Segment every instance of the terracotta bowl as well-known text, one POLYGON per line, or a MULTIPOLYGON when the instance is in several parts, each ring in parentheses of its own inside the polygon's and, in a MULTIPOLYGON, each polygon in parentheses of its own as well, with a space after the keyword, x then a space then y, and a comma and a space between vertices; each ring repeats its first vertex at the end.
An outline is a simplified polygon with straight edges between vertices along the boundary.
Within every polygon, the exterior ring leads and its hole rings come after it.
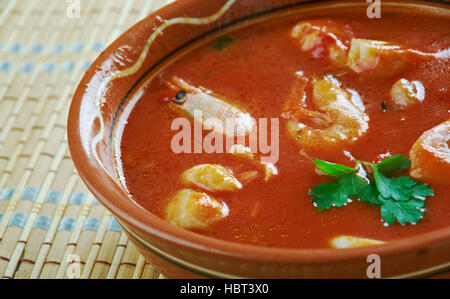
MULTIPOLYGON (((115 216, 128 236, 150 262, 161 272, 169 278, 212 277, 229 278, 247 277, 256 278, 365 278, 369 264, 367 259, 370 254, 380 255, 382 277, 410 277, 425 276, 443 272, 450 267, 450 227, 414 237, 391 242, 385 245, 344 250, 324 249, 289 249, 267 248, 239 244, 206 237, 174 226, 145 210, 128 197, 117 174, 115 158, 120 140, 118 126, 122 117, 129 112, 130 103, 140 86, 175 56, 185 49, 204 40, 218 35, 223 30, 228 30, 280 14, 295 12, 306 17, 314 15, 326 16, 329 11, 357 5, 364 14, 368 4, 364 1, 350 2, 279 0, 183 0, 174 3, 152 14, 126 32, 103 52, 86 73, 74 96, 68 119, 68 134, 70 150, 79 174, 92 192, 115 216)), ((407 1, 402 4, 403 8, 412 10, 421 9, 449 10, 444 4, 407 1)), ((383 5, 399 5, 383 0, 383 5)))

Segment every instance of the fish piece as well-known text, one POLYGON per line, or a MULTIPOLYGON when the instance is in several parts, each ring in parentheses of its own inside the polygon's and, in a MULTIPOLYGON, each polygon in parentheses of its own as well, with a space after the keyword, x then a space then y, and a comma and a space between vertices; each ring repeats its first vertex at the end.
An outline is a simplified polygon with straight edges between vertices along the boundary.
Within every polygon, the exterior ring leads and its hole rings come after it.
POLYGON ((169 103, 170 109, 182 115, 188 116, 190 118, 198 121, 203 124, 204 128, 208 130, 212 130, 220 134, 224 134, 228 137, 241 136, 247 136, 254 128, 257 122, 245 110, 229 103, 227 99, 214 94, 213 92, 202 87, 194 87, 178 77, 174 77, 168 83, 171 88, 178 91, 177 95, 175 96, 174 101, 169 103))
POLYGON ((209 196, 208 194, 194 191, 189 189, 184 189, 179 191, 169 203, 166 209, 166 220, 179 227, 187 229, 200 229, 205 228, 214 223, 226 217, 229 213, 228 206, 223 202, 221 202, 209 196))
POLYGON ((449 184, 450 180, 450 150, 449 146, 450 138, 450 119, 441 124, 423 133, 412 147, 409 154, 411 161, 411 166, 410 175, 415 179, 432 184, 449 184))
POLYGON ((334 238, 330 241, 330 245, 334 248, 339 249, 344 249, 361 247, 378 245, 385 244, 386 242, 378 240, 363 238, 358 237, 349 235, 341 235, 334 238))
POLYGON ((394 83, 390 92, 392 104, 394 109, 400 111, 405 110, 421 102, 425 99, 425 89, 423 85, 420 81, 409 81, 403 78, 394 83))
POLYGON ((194 167, 190 169, 185 171, 182 175, 183 180, 187 183, 195 185, 205 190, 212 192, 233 192, 238 191, 242 188, 242 184, 233 174, 231 170, 220 165, 216 164, 201 164, 194 167))

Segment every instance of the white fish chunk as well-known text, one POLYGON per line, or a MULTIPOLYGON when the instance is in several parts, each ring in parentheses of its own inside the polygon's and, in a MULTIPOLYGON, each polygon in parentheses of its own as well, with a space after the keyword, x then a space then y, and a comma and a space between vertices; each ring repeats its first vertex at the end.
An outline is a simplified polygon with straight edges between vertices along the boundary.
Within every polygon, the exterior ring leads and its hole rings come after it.
POLYGON ((330 243, 333 248, 340 249, 344 249, 361 247, 368 246, 380 245, 385 243, 387 242, 371 239, 363 238, 347 235, 341 235, 332 239, 330 243))
POLYGON ((392 104, 395 110, 405 110, 421 102, 425 99, 425 89, 423 85, 420 81, 409 81, 403 78, 394 83, 390 92, 392 104))
POLYGON ((205 190, 212 192, 230 192, 239 191, 242 187, 242 183, 233 175, 232 171, 227 168, 217 164, 201 164, 194 167, 190 169, 185 171, 182 175, 183 180, 187 183, 195 185, 205 190))
POLYGON ((186 229, 199 229, 208 227, 209 225, 226 217, 229 213, 228 207, 224 202, 220 202, 205 193, 198 192, 188 189, 183 189, 177 193, 167 206, 166 211, 166 220, 173 224, 186 229))

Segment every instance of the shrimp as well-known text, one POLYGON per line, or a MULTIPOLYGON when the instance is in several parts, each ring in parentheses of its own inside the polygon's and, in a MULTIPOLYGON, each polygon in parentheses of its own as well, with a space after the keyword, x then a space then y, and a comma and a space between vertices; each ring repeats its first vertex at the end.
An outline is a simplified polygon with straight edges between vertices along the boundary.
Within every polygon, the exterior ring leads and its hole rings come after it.
POLYGON ((391 42, 353 38, 351 41, 350 49, 348 53, 347 62, 347 66, 356 73, 364 73, 373 74, 376 76, 390 76, 403 70, 416 59, 420 60, 445 58, 448 54, 444 51, 436 53, 427 53, 405 47, 391 42))
POLYGON ((178 113, 200 121, 207 130, 212 130, 220 134, 224 134, 228 137, 241 136, 246 136, 254 129, 256 122, 249 113, 238 107, 230 104, 225 100, 213 94, 213 92, 202 87, 194 87, 178 77, 173 77, 171 81, 167 83, 170 87, 178 92, 173 102, 169 103, 169 108, 178 113), (213 122, 210 120, 218 120, 218 122, 213 122), (201 115, 197 114, 201 111, 201 115))
POLYGON ((304 21, 297 24, 291 31, 291 36, 297 43, 303 52, 309 52, 315 59, 325 59, 329 61, 332 67, 339 69, 346 67, 357 73, 372 74, 376 76, 390 76, 404 69, 416 58, 422 59, 435 58, 448 58, 450 55, 450 50, 446 49, 435 53, 427 53, 405 47, 392 42, 355 38, 353 31, 350 25, 342 25, 327 19, 304 21))
POLYGON ((198 229, 205 228, 229 215, 229 207, 223 202, 221 202, 211 197, 205 193, 198 192, 188 189, 184 189, 179 191, 169 203, 166 209, 166 220, 182 228, 189 229, 198 229))
POLYGON ((349 49, 349 41, 352 35, 351 29, 347 26, 341 26, 327 19, 322 20, 302 21, 295 26, 291 31, 291 35, 298 43, 301 49, 306 52, 310 52, 314 58, 326 58, 335 66, 344 66, 347 58, 347 53, 349 49))
POLYGON ((415 142, 410 151, 411 166, 410 175, 414 178, 428 183, 445 184, 449 184, 450 176, 450 150, 449 146, 450 136, 450 119, 423 133, 421 137, 415 142))
POLYGON ((352 40, 347 62, 348 66, 357 73, 370 72, 374 72, 385 75, 390 75, 397 72, 406 67, 408 60, 407 52, 401 46, 382 41, 359 39, 352 39, 352 40))
POLYGON ((343 89, 338 81, 334 78, 330 76, 326 76, 320 80, 313 80, 313 96, 312 101, 315 107, 319 111, 312 111, 307 109, 305 104, 301 104, 294 107, 291 102, 288 106, 291 110, 282 114, 282 117, 288 120, 287 127, 288 131, 303 148, 320 149, 331 151, 353 143, 369 129, 369 118, 359 96, 355 91, 343 89))

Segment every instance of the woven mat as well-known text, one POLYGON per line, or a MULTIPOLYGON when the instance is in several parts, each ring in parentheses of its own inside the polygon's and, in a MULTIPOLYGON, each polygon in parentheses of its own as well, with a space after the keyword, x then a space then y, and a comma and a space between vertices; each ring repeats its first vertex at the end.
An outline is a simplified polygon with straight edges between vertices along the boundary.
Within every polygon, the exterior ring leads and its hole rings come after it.
POLYGON ((123 233, 114 218, 88 191, 77 174, 68 151, 66 135, 66 122, 69 105, 74 91, 84 72, 101 51, 124 31, 149 13, 170 1, 164 0, 108 0, 94 1, 80 0, 80 18, 76 18, 76 0, 68 1, 42 0, 0 0, 0 241, 0 278, 63 278, 70 277, 93 278, 163 278, 144 259, 123 233))

